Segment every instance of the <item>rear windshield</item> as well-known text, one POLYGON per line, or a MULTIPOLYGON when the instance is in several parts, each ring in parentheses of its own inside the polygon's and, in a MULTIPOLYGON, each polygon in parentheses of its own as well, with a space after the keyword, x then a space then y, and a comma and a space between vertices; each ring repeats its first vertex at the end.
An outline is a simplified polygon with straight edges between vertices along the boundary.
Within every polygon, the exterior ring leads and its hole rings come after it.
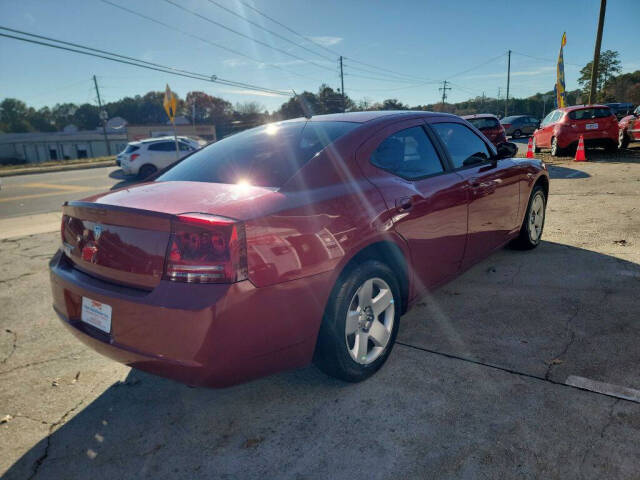
POLYGON ((190 156, 159 177, 156 181, 193 181, 219 183, 230 183, 247 182, 253 185, 269 187, 280 187, 314 156, 328 145, 360 125, 352 122, 311 122, 302 121, 265 125, 238 133, 206 147, 190 156))
POLYGON ((517 120, 521 119, 523 117, 517 116, 510 116, 502 119, 499 121, 503 124, 509 124, 514 122, 517 120))
POLYGON ((485 118, 478 118, 468 119, 468 121, 478 129, 481 130, 486 129, 490 129, 499 128, 500 125, 497 119, 489 117, 485 118))
POLYGON ((129 145, 127 145, 127 146, 123 153, 131 153, 139 149, 139 146, 129 145))
POLYGON ((586 109, 574 110, 569 113, 569 118, 573 120, 584 120, 598 118, 604 118, 612 115, 611 109, 607 108, 588 108, 586 109))

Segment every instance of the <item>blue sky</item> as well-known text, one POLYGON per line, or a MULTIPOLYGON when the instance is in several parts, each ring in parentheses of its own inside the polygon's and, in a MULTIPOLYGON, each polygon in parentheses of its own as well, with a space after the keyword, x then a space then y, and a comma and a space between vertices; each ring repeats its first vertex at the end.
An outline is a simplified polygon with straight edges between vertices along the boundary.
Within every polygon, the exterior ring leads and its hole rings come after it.
MULTIPOLYGON (((97 0, 0 0, 0 25, 91 46, 174 67, 281 90, 316 90, 321 81, 339 88, 336 56, 298 37, 247 8, 241 1, 246 1, 268 15, 330 49, 345 56, 345 91, 351 98, 377 101, 394 97, 411 105, 433 103, 440 99, 437 82, 447 79, 453 83, 448 99, 453 102, 483 94, 496 97, 499 88, 503 97, 506 89, 506 50, 513 49, 511 95, 520 97, 554 88, 555 67, 562 31, 568 32, 565 53, 567 89, 577 88, 578 71, 592 56, 600 2, 596 0, 518 2, 503 0, 396 1, 214 0, 251 20, 292 40, 293 44, 273 36, 205 0, 177 0, 181 5, 281 51, 272 49, 207 22, 161 0, 110 0, 199 37, 227 46, 262 62, 252 61, 176 31, 142 19, 97 0), (367 63, 403 75, 402 80, 391 72, 374 69, 355 61, 367 63), (315 55, 299 45, 321 54, 315 55)), ((242 89, 183 78, 6 39, 0 37, 0 97, 17 97, 36 107, 63 102, 96 102, 91 76, 97 75, 105 102, 153 90, 163 90, 167 82, 182 97, 190 90, 201 90, 234 102, 255 101, 273 111, 287 98, 252 93, 242 89)), ((615 0, 608 3, 602 49, 619 50, 624 71, 640 70, 640 52, 637 27, 640 16, 640 0, 615 0)))

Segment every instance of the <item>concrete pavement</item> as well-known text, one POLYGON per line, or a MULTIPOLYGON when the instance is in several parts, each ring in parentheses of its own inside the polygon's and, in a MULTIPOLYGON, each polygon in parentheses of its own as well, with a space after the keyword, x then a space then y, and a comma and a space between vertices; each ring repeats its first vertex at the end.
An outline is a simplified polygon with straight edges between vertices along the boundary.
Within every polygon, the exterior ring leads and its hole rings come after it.
POLYGON ((503 249, 431 295, 402 318, 398 342, 386 366, 368 381, 353 385, 331 380, 313 367, 277 375, 224 390, 196 389, 138 372, 103 358, 79 343, 61 326, 51 310, 46 263, 59 244, 57 232, 0 241, 0 376, 3 386, 0 395, 0 430, 0 471, 7 478, 338 478, 594 478, 636 479, 640 470, 640 404, 617 397, 613 388, 599 394, 566 384, 575 377, 640 391, 640 299, 637 294, 640 283, 640 161, 627 159, 615 162, 584 163, 560 162, 550 166, 552 181, 543 244, 531 253, 503 249))

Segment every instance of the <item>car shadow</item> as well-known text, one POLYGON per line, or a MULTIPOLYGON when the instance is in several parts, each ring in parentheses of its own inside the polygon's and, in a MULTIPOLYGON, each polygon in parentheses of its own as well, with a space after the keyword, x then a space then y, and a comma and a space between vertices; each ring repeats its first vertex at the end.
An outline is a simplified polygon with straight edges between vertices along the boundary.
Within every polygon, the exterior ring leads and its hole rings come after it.
MULTIPOLYGON (((35 444, 8 471, 4 479, 29 478, 39 469, 38 478, 228 478, 295 477, 296 463, 303 456, 331 462, 325 449, 343 445, 349 455, 357 453, 352 440, 338 444, 337 431, 349 438, 354 431, 385 432, 392 439, 383 448, 406 449, 411 442, 391 428, 390 417, 409 415, 407 410, 418 409, 423 420, 445 416, 449 431, 460 419, 440 402, 422 399, 417 405, 408 395, 425 395, 425 385, 416 379, 439 374, 394 350, 391 364, 362 384, 347 384, 328 377, 312 366, 224 389, 193 388, 132 369, 124 381, 114 383, 60 427, 35 444), (359 410, 371 424, 364 425, 359 410)), ((620 310, 639 311, 640 300, 625 291, 620 307, 620 290, 631 288, 640 281, 640 265, 608 255, 553 242, 544 242, 531 253, 503 249, 432 294, 426 301, 438 302, 438 314, 449 319, 446 332, 449 344, 422 346, 430 351, 446 350, 450 354, 519 371, 544 379, 545 362, 562 352, 568 337, 567 329, 572 321, 580 322, 572 349, 582 346, 589 356, 577 358, 597 377, 593 369, 611 353, 598 342, 615 341, 617 356, 637 361, 637 328, 623 325, 632 315, 621 315, 620 310), (603 309, 591 312, 589 304, 579 316, 574 306, 581 291, 603 309), (610 302, 587 291, 606 284, 610 302), (493 346, 480 355, 472 349, 483 342, 493 346), (467 322, 476 322, 478 330, 466 332, 467 322), (458 343, 464 344, 465 352, 454 351, 458 343), (468 315, 458 309, 471 309, 468 315), (619 330, 621 335, 608 338, 619 330)), ((418 311, 403 316, 400 339, 411 338, 413 343, 438 342, 440 324, 417 305, 418 311)), ((505 420, 482 410, 477 415, 478 431, 490 431, 505 420)), ((495 383, 496 395, 491 401, 508 403, 509 391, 495 383)), ((526 406, 535 392, 518 390, 526 406)), ((439 398, 440 379, 426 398, 439 398)), ((462 402, 460 408, 465 411, 465 398, 451 397, 441 402, 462 402)), ((445 442, 433 455, 451 455, 445 442)), ((552 365, 559 370, 570 363, 565 357, 552 365)), ((616 358, 615 368, 637 370, 616 358)), ((466 377, 459 388, 475 389, 466 377)), ((580 364, 570 372, 580 374, 580 364)))
POLYGON ((114 190, 134 185, 143 181, 136 177, 138 176, 124 174, 123 169, 118 169, 109 173, 109 177, 120 181, 112 186, 109 190, 114 190))
POLYGON ((570 168, 553 165, 548 165, 548 169, 549 173, 551 179, 582 179, 592 177, 588 173, 578 170, 570 168))

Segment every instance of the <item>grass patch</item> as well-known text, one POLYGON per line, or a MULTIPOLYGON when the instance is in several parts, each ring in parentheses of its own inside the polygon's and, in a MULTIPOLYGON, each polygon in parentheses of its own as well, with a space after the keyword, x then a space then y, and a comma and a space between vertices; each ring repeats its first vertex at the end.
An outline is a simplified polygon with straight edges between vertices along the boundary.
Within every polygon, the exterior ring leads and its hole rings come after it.
POLYGON ((66 160, 51 161, 34 163, 26 163, 14 165, 0 165, 0 172, 36 168, 42 168, 62 166, 78 164, 87 164, 91 163, 111 161, 115 162, 116 156, 108 156, 89 158, 66 160))

